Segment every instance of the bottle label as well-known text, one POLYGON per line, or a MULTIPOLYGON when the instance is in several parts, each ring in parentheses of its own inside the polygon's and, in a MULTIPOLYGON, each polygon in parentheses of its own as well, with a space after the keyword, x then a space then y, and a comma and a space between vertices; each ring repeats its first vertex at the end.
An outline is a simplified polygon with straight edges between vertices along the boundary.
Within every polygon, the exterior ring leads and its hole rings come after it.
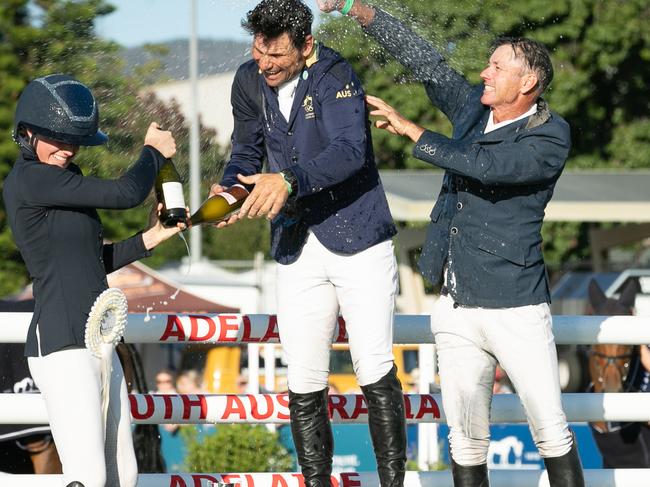
POLYGON ((164 200, 165 207, 169 209, 172 208, 185 208, 185 202, 183 192, 182 184, 179 182, 168 182, 162 184, 162 188, 164 200))
POLYGON ((237 198, 235 197, 231 194, 225 191, 217 194, 222 197, 226 200, 229 205, 233 205, 237 202, 237 198))

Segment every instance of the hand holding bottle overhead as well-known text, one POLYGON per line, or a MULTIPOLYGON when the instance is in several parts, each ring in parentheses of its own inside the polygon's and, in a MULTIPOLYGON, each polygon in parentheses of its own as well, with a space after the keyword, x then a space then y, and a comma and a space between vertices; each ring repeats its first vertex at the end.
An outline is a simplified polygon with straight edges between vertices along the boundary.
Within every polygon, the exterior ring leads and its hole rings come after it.
POLYGON ((148 130, 145 136, 144 145, 149 145, 157 150, 166 158, 170 158, 174 156, 176 152, 176 145, 174 137, 170 131, 161 130, 159 125, 153 121, 149 126, 148 130))
POLYGON ((221 228, 236 222, 238 218, 235 212, 241 207, 249 193, 243 185, 234 185, 227 188, 216 184, 211 187, 210 196, 196 212, 190 218, 191 225, 210 224, 217 224, 217 228, 221 228))

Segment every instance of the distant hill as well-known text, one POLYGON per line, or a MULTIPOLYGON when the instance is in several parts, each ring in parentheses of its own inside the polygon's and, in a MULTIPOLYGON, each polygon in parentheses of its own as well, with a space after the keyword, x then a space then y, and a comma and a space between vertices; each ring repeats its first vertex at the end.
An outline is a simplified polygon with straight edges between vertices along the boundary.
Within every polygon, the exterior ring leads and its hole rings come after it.
MULTIPOLYGON (((241 64, 250 58, 250 44, 245 42, 209 40, 203 39, 199 41, 199 76, 206 76, 233 71, 241 64)), ((164 76, 177 80, 187 79, 189 75, 189 51, 188 40, 183 39, 160 44, 170 50, 167 55, 160 58, 164 66, 164 76)), ((126 62, 129 73, 137 66, 157 58, 141 46, 140 47, 128 48, 123 49, 122 55, 126 62)))

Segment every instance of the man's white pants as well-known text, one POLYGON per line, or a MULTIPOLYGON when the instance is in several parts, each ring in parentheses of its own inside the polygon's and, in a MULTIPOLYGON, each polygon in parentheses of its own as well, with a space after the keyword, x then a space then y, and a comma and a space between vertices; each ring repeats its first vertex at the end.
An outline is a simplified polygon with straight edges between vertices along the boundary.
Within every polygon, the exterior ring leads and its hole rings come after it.
POLYGON ((288 365, 288 384, 291 391, 297 393, 308 393, 324 389, 328 383, 330 350, 339 312, 343 317, 346 324, 353 367, 359 384, 364 385, 376 382, 388 373, 392 367, 394 358, 392 352, 394 304, 397 291, 397 270, 392 241, 385 241, 353 255, 343 255, 334 253, 325 248, 310 231, 300 257, 292 264, 278 266, 277 281, 278 324, 281 342, 288 365))
POLYGON ((113 351, 110 397, 106 425, 106 441, 104 437, 104 422, 101 397, 101 361, 84 348, 54 352, 45 356, 28 358, 29 369, 46 405, 52 433, 63 467, 63 486, 75 481, 81 482, 86 487, 134 487, 137 482, 137 466, 132 441, 130 409, 124 375, 117 354, 113 351))
POLYGON ((498 309, 454 307, 453 299, 443 294, 433 307, 432 328, 436 343, 444 411, 450 428, 449 440, 452 457, 457 464, 464 466, 486 464, 489 441, 489 417, 496 364, 500 363, 514 385, 526 412, 532 435, 542 457, 557 457, 568 453, 572 444, 572 438, 562 409, 556 350, 552 329, 550 309, 547 304, 498 309))

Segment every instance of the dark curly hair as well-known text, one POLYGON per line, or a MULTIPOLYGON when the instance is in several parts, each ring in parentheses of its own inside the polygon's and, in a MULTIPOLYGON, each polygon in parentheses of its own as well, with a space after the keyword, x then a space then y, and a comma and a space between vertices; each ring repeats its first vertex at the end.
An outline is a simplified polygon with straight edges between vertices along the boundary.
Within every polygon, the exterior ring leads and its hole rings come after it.
POLYGON ((260 35, 267 39, 274 39, 286 32, 289 36, 295 48, 300 49, 304 47, 307 36, 311 34, 311 28, 313 17, 311 10, 300 0, 262 0, 253 10, 249 11, 246 17, 241 24, 244 29, 253 35, 260 35))
POLYGON ((531 70, 537 75, 538 81, 538 92, 540 95, 545 91, 552 81, 554 74, 553 68, 549 53, 547 49, 542 43, 528 38, 518 37, 500 37, 493 42, 491 52, 492 54, 499 46, 508 45, 513 49, 516 58, 522 60, 527 69, 531 70))

